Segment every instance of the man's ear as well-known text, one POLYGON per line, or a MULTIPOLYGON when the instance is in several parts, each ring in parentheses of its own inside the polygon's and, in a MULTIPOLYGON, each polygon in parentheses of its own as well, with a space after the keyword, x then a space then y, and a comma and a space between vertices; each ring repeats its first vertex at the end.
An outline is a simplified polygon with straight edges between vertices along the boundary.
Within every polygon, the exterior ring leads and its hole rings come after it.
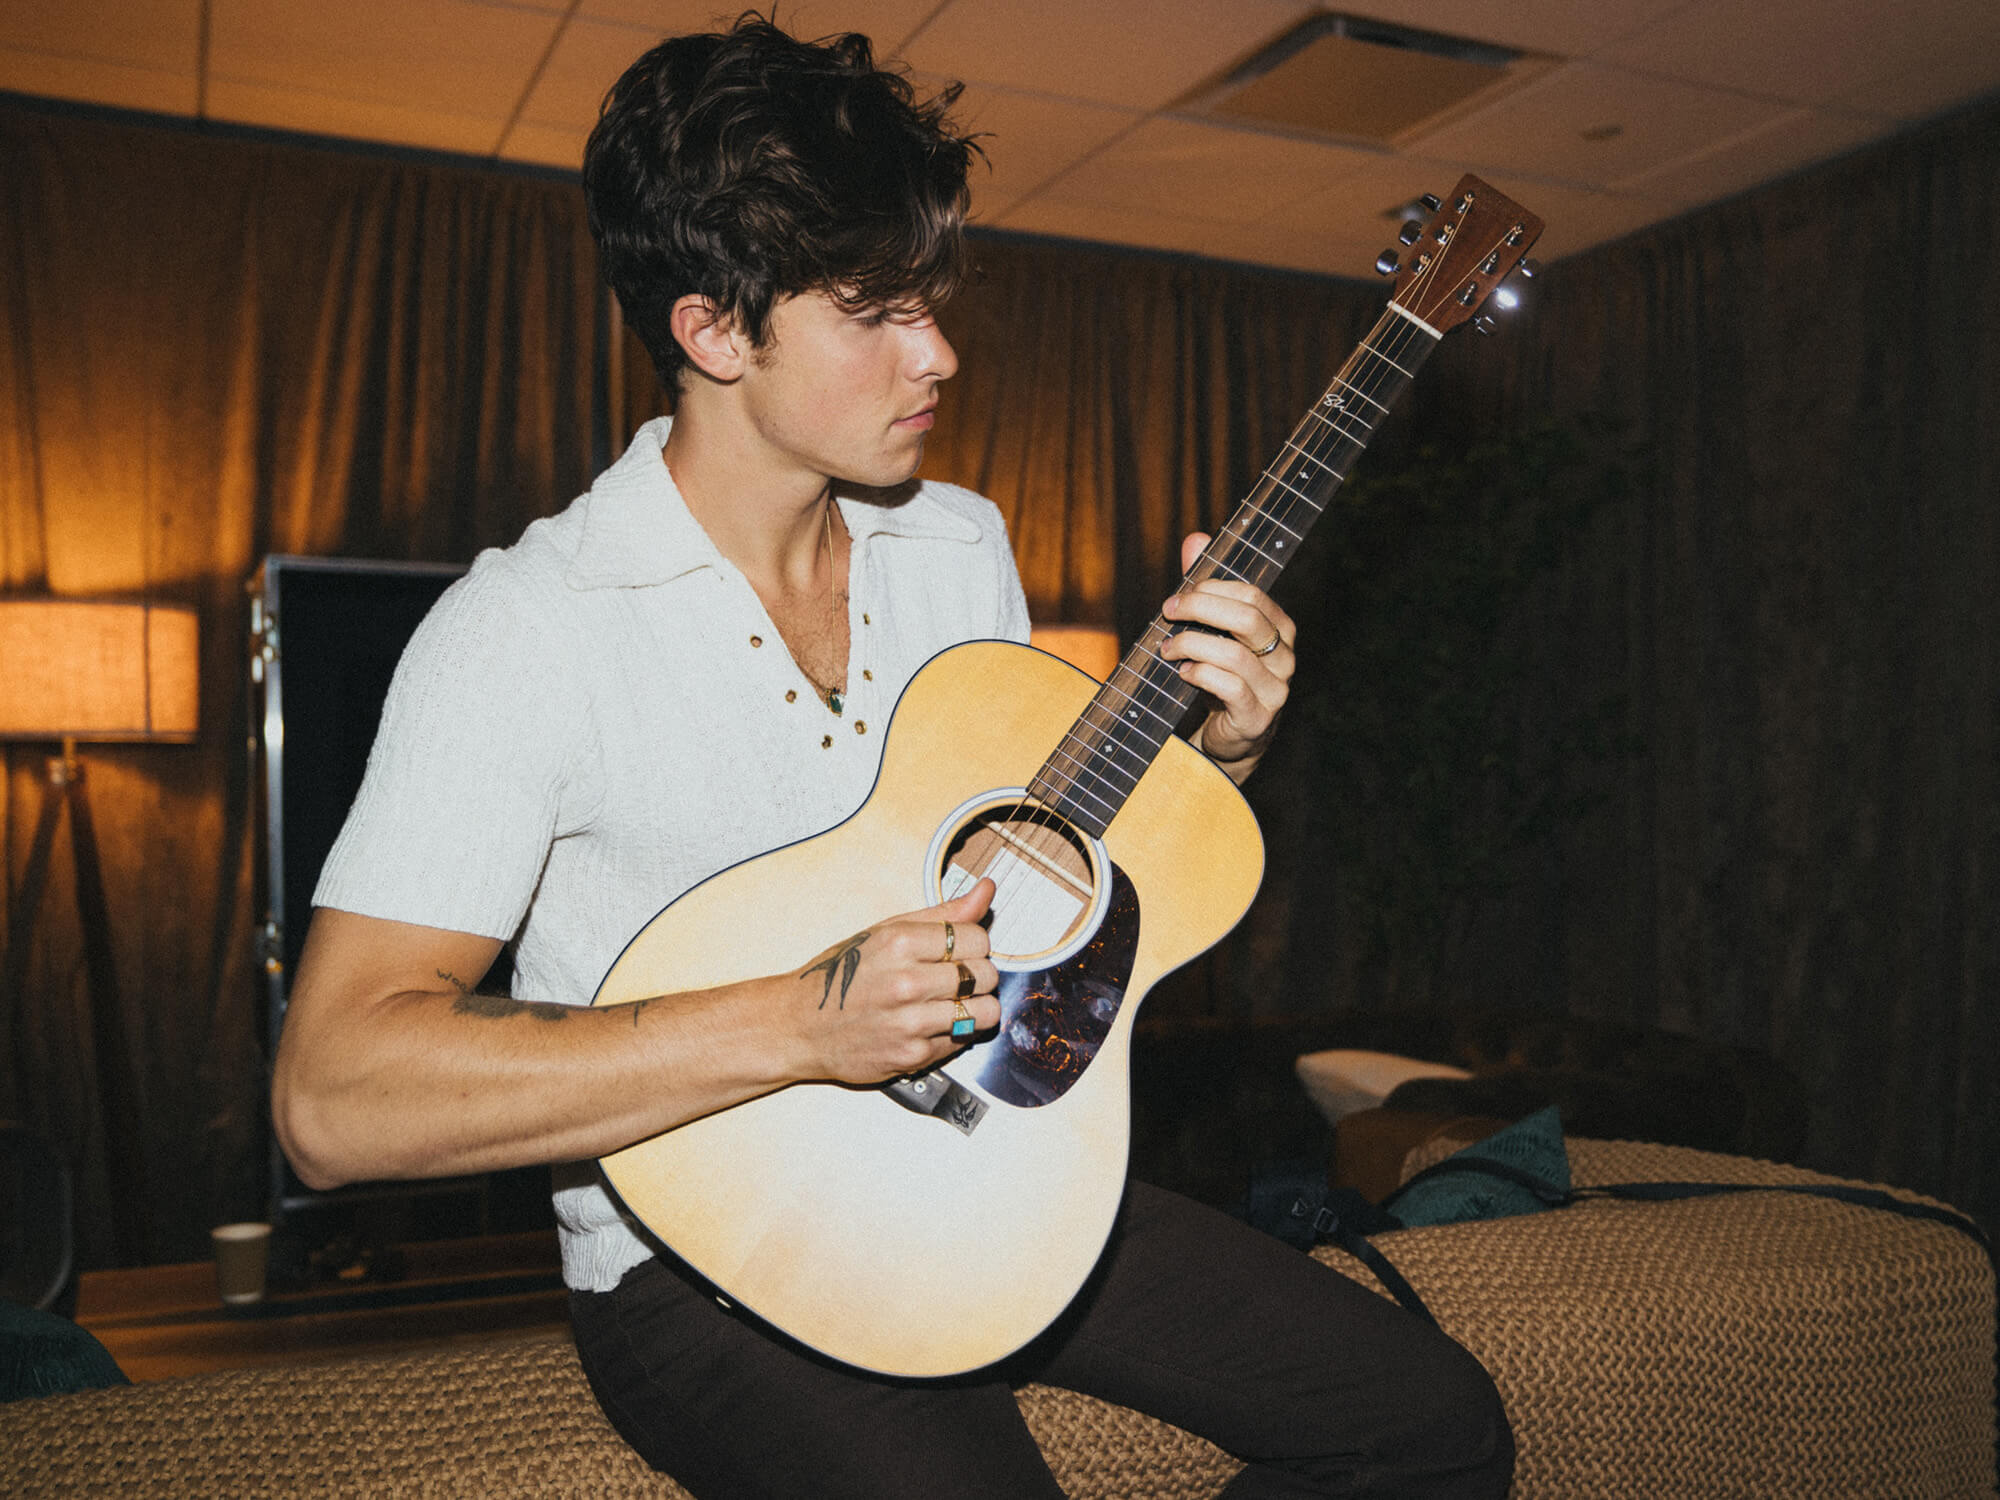
POLYGON ((741 333, 735 320, 723 313, 708 299, 698 294, 687 294, 674 303, 670 316, 670 329, 694 368, 718 381, 729 382, 739 378, 750 354, 749 340, 741 333))

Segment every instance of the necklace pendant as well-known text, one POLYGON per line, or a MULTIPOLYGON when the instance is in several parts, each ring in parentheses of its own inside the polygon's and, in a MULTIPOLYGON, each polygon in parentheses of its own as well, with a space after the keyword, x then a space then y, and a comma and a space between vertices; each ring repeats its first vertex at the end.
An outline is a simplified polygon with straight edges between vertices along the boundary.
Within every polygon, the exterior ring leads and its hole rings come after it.
POLYGON ((843 713, 844 700, 840 691, 836 688, 828 690, 825 697, 826 705, 837 716, 843 713))

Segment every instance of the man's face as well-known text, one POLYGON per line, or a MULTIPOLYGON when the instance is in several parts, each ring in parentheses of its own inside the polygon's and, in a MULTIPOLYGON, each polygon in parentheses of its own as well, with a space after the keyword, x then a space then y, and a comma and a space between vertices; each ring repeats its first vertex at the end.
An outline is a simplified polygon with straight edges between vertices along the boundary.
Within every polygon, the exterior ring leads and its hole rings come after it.
POLYGON ((957 370, 957 357, 927 310, 848 309, 825 293, 807 293, 781 300, 771 311, 765 342, 744 376, 744 391, 756 430, 779 459, 825 477, 877 488, 899 484, 916 473, 937 402, 937 387, 957 370))

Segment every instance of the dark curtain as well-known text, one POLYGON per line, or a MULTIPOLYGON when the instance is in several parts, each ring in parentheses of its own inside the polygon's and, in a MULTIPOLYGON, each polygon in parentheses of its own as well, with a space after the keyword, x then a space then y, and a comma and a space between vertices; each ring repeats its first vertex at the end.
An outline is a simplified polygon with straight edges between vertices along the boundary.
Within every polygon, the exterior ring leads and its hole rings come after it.
MULTIPOLYGON (((1932 1189, 1997 1216, 1992 878, 2000 818, 1992 722, 1996 576, 1992 266, 1994 119, 1991 109, 1552 268, 1507 339, 1449 341, 1370 467, 1554 417, 1609 414, 1639 450, 1634 490, 1564 545, 1509 628, 1537 675, 1520 713, 1531 719, 1582 695, 1617 703, 1627 751, 1588 766, 1584 811, 1516 860, 1426 994, 1472 1005, 1499 997, 1769 1048, 1807 1079, 1817 1162, 1932 1189)), ((1 111, 0 586, 196 601, 206 624, 202 744, 88 752, 149 1144, 174 1183, 151 1203, 153 1257, 197 1256, 208 1223, 258 1207, 263 1091, 240 586, 266 550, 461 559, 564 503, 658 394, 629 335, 611 354, 574 186, 490 171, 15 108, 1 111)), ((1218 521, 1383 302, 1380 287, 983 236, 984 281, 945 313, 962 359, 926 469, 986 491, 1007 513, 1037 615, 1138 629, 1173 582, 1179 534, 1218 521)), ((1271 847, 1265 896, 1217 958, 1155 993, 1148 1017, 1229 1022, 1371 1004, 1315 831, 1338 796, 1299 712, 1254 793, 1271 847)), ((57 902, 37 933, 31 1013, 10 1018, 0 1109, 45 1126, 86 1165, 85 1225, 101 1262, 107 1225, 75 925, 57 902)), ((39 752, 9 750, 5 829, 11 889, 32 827, 39 752)), ((1340 629, 1323 576, 1287 598, 1309 632, 1340 629)))
POLYGON ((1456 411, 1492 430, 1543 412, 1610 415, 1639 448, 1632 501, 1605 515, 1566 567, 1542 627, 1577 692, 1615 692, 1638 752, 1607 779, 1607 798, 1522 880, 1457 981, 1474 994, 1491 974, 1576 1012, 1635 1020, 1770 1050, 1799 1074, 1811 1099, 1809 1162, 1920 1187, 2000 1224, 2000 741, 2000 171, 2000 109, 1989 103, 1938 125, 1553 267, 1498 360, 1445 370, 1416 400, 1418 423, 1456 411))
MULTIPOLYGON (((198 745, 82 747, 108 902, 141 1125, 146 1257, 164 1261, 204 1255, 208 1224, 262 1214, 264 980, 253 953, 262 909, 249 755, 245 580, 265 552, 465 560, 585 486, 606 424, 590 372, 604 365, 592 255, 575 184, 16 106, 0 108, 0 589, 150 599, 197 605, 202 618, 202 726, 198 745)), ((66 833, 36 927, 24 1002, 0 1021, 0 1115, 28 1122, 57 1141, 79 1172, 79 1231, 86 1266, 113 1257, 111 1182, 100 1094, 66 833)), ((4 815, 9 896, 18 890, 39 806, 43 747, 8 746, 4 815)))

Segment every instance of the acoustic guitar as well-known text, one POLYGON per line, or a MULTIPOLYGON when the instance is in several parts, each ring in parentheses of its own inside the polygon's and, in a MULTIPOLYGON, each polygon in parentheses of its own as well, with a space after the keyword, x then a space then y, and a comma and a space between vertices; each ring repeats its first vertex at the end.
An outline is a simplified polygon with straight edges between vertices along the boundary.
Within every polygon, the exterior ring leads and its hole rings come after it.
MULTIPOLYGON (((990 875, 998 885, 990 926, 1002 1014, 999 1028, 933 1072, 875 1088, 802 1083, 701 1118, 603 1158, 601 1169, 626 1206, 650 1231, 733 1301, 805 1345, 851 1365, 898 1376, 942 1377, 987 1365, 1020 1348, 1064 1311, 1101 1255, 1123 1192, 1129 1133, 1128 1059, 1134 1016, 1151 984, 1220 940, 1246 912, 1262 878, 1262 837, 1235 785, 1176 733, 1199 695, 1158 652, 1174 627, 1157 616, 1104 684, 1029 646, 982 640, 941 651, 910 680, 886 733, 878 779, 864 806, 835 828, 722 871, 679 897, 638 933, 607 974, 593 1003, 603 1005, 804 969, 818 954, 888 914, 930 906, 990 875), (763 941, 769 911, 786 912, 782 941, 763 941)), ((1398 275, 1390 305, 1195 564, 1182 587, 1219 577, 1270 587, 1439 338, 1477 313, 1540 233, 1541 221, 1469 175, 1423 224, 1406 225, 1407 265, 1388 252, 1378 268, 1398 275)))

